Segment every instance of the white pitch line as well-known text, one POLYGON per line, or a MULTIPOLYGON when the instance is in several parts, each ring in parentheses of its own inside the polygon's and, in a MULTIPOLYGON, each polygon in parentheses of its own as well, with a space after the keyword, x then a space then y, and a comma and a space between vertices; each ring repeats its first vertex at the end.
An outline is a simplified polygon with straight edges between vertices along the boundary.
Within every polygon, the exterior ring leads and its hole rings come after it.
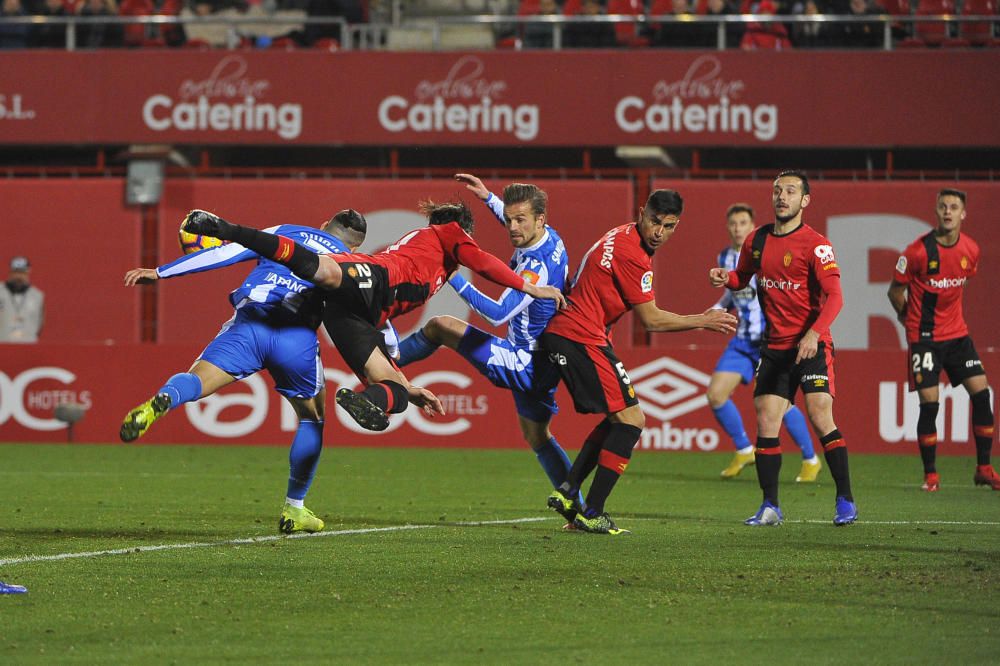
MULTIPOLYGON (((935 520, 917 520, 913 521, 899 520, 873 521, 873 520, 858 519, 857 524, 884 525, 926 525, 933 526, 937 525, 956 526, 1000 526, 1000 522, 992 521, 957 521, 935 520)), ((808 520, 801 519, 799 520, 786 520, 783 522, 796 523, 821 524, 832 523, 832 519, 828 520, 816 520, 812 519, 808 520)))
POLYGON ((537 522, 552 519, 548 517, 528 517, 515 519, 488 521, 468 521, 433 524, 404 525, 378 528, 364 528, 312 533, 298 533, 290 535, 273 535, 243 538, 211 542, 194 542, 174 544, 163 544, 104 550, 46 555, 32 555, 16 558, 0 559, 0 566, 35 562, 52 561, 160 551, 264 543, 292 539, 340 536, 450 527, 505 525, 521 523, 537 522))

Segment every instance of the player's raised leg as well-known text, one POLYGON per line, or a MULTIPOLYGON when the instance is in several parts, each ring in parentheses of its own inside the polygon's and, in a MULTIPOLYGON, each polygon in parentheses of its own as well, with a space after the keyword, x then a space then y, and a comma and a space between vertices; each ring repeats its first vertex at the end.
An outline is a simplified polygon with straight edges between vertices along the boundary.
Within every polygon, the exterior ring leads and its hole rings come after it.
POLYGON ((201 210, 191 210, 182 224, 183 229, 191 233, 196 233, 234 242, 266 258, 289 267, 296 275, 326 289, 335 289, 340 285, 342 275, 339 264, 327 255, 320 255, 301 244, 286 237, 231 223, 212 213, 201 210))
POLYGON ((203 360, 198 360, 187 373, 180 373, 173 376, 149 399, 129 411, 124 419, 120 429, 120 437, 123 442, 130 442, 136 440, 148 431, 152 424, 168 412, 187 402, 193 401, 210 394, 236 380, 233 376, 228 374, 216 366, 203 360))

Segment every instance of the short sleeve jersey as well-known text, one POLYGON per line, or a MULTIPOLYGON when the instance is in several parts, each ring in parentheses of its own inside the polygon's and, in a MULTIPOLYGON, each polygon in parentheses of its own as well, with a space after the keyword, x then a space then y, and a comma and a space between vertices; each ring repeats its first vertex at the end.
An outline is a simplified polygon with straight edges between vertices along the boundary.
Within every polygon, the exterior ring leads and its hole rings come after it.
POLYGON ((962 299, 965 283, 977 273, 980 254, 979 245, 966 234, 960 234, 958 241, 950 246, 940 245, 936 239, 933 231, 910 244, 899 258, 894 271, 894 281, 908 286, 908 298, 905 326, 908 343, 951 340, 968 335, 968 328, 963 314, 962 299))
MULTIPOLYGON (((807 225, 802 224, 791 232, 780 236, 773 233, 774 225, 770 224, 757 229, 748 236, 741 250, 737 268, 742 283, 756 273, 757 293, 766 321, 764 344, 770 349, 789 349, 795 346, 817 319, 826 298, 819 281, 829 276, 841 276, 831 241, 807 225)), ((832 338, 828 330, 821 333, 819 341, 832 345, 832 338)))
POLYGON ((545 331, 585 344, 602 345, 609 344, 609 329, 626 312, 635 306, 655 299, 651 254, 642 243, 637 227, 632 223, 612 229, 590 248, 583 258, 570 290, 568 307, 556 313, 545 331))
POLYGON ((383 266, 388 273, 390 287, 393 291, 394 298, 386 308, 383 319, 391 318, 410 311, 422 305, 441 289, 450 274, 460 266, 457 255, 460 246, 467 244, 478 249, 478 245, 461 227, 456 221, 447 224, 431 225, 412 231, 381 252, 374 255, 355 254, 334 258, 339 262, 367 262, 383 266))

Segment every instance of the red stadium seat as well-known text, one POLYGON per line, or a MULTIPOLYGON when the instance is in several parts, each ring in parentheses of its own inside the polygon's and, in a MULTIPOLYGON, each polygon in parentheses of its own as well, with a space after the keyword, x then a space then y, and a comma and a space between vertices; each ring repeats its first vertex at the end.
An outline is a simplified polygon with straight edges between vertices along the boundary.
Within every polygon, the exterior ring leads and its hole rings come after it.
POLYGON ((562 10, 564 16, 573 16, 579 14, 582 8, 582 0, 565 0, 562 10))
MULTIPOLYGON (((124 17, 139 16, 151 16, 155 11, 151 0, 123 0, 119 7, 119 15, 124 17)), ((143 42, 146 41, 146 26, 141 24, 124 25, 124 44, 127 46, 144 46, 143 42)))
POLYGON ((317 39, 312 46, 314 49, 325 50, 333 52, 341 50, 339 41, 333 38, 327 37, 325 38, 317 39))
MULTIPOLYGON (((971 23, 960 23, 959 28, 959 35, 971 44, 977 46, 988 45, 998 40, 994 40, 994 22, 973 22, 971 23)), ((997 15, 998 0, 964 0, 962 11, 962 16, 987 15, 997 15)))
MULTIPOLYGON (((941 22, 919 22, 914 25, 914 36, 930 46, 941 45, 949 36, 947 23, 941 22)), ((920 0, 915 13, 918 16, 928 16, 948 14, 954 14, 956 10, 954 0, 920 0)))
MULTIPOLYGON (((643 47, 649 45, 649 39, 640 35, 641 24, 637 22, 624 22, 615 24, 616 39, 619 45, 629 47, 643 47)), ((645 11, 643 0, 609 0, 607 10, 608 15, 621 15, 644 16, 645 11)))
POLYGON ((521 0, 517 13, 518 16, 528 16, 537 14, 540 8, 540 4, 539 0, 521 0))

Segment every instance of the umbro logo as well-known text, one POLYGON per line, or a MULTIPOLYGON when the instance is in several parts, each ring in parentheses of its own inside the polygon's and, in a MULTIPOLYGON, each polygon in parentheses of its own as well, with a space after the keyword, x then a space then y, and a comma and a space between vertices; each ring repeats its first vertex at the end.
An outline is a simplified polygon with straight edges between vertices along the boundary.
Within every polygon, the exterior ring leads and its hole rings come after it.
POLYGON ((665 356, 629 370, 629 376, 635 389, 641 400, 641 407, 644 413, 665 422, 708 405, 705 393, 710 381, 710 375, 665 356))

